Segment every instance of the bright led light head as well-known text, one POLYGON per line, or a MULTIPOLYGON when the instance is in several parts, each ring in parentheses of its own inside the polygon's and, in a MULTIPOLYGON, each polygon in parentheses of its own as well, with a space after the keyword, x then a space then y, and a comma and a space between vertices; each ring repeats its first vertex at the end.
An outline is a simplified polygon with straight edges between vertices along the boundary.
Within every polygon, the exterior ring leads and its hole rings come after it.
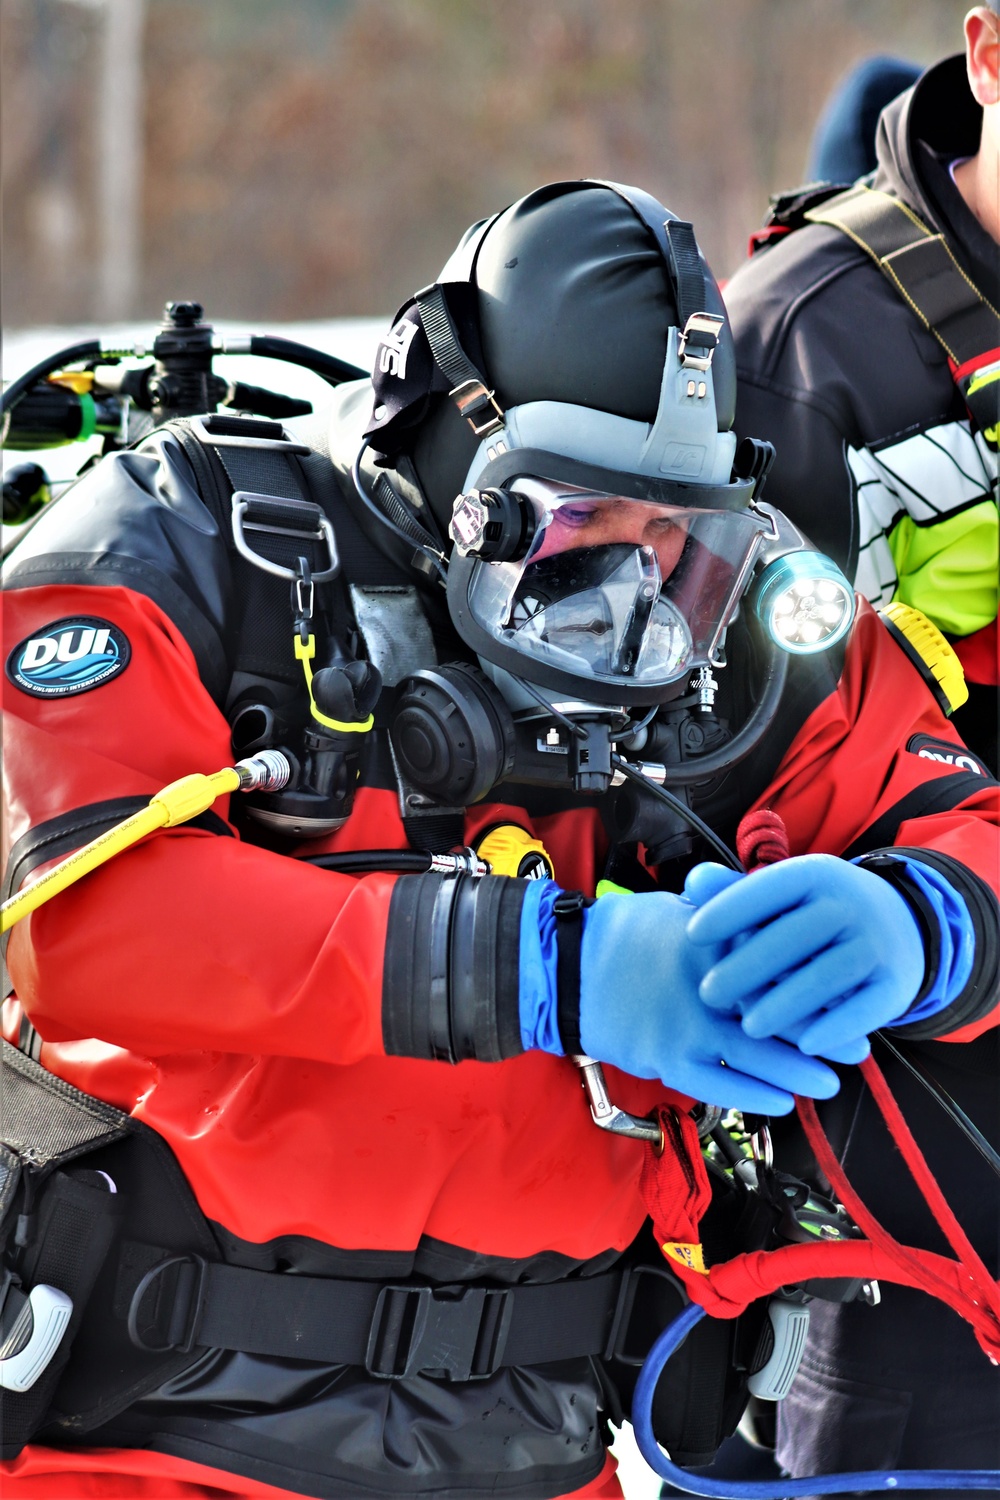
POLYGON ((812 654, 829 648, 844 636, 852 624, 855 612, 854 593, 847 579, 830 559, 816 551, 799 551, 776 559, 764 569, 753 591, 753 608, 772 641, 781 649, 796 655, 812 654))

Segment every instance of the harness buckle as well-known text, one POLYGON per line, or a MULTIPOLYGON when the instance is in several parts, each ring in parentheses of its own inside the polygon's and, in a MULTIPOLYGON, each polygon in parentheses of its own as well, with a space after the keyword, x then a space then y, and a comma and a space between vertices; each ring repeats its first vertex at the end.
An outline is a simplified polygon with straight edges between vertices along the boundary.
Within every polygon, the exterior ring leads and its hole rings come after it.
POLYGON ((205 1300, 208 1264, 202 1256, 193 1252, 170 1256, 154 1265, 140 1280, 131 1298, 127 1319, 128 1337, 135 1347, 146 1352, 189 1352, 195 1347, 205 1300))
POLYGON ((495 392, 487 389, 480 379, 471 378, 462 382, 449 391, 449 396, 455 403, 461 415, 465 417, 477 437, 488 437, 504 427, 504 413, 495 399, 495 392), (485 414, 485 420, 476 420, 485 414))
POLYGON ((649 1352, 656 1329, 666 1326, 659 1305, 665 1296, 676 1300, 678 1312, 682 1310, 688 1299, 681 1282, 665 1263, 661 1266, 653 1264, 638 1264, 627 1268, 623 1277, 603 1357, 626 1366, 638 1368, 642 1366, 649 1352))
POLYGON ((212 431, 213 424, 218 421, 218 416, 193 416, 187 419, 191 431, 203 445, 217 448, 226 447, 251 448, 261 450, 275 451, 290 455, 308 456, 313 450, 289 436, 279 423, 255 421, 251 418, 241 418, 234 415, 223 418, 227 431, 212 431), (232 429, 246 422, 251 431, 258 431, 266 427, 277 428, 280 435, 268 436, 252 436, 232 429))
POLYGON ((232 497, 232 534, 237 551, 250 563, 278 577, 293 580, 300 576, 298 569, 277 563, 252 550, 245 534, 248 530, 265 533, 284 539, 325 542, 328 558, 326 568, 312 572, 313 580, 319 582, 335 577, 340 566, 335 534, 328 518, 317 505, 287 498, 237 490, 232 497))
POLYGON ((380 1291, 372 1318, 365 1360, 366 1371, 379 1379, 394 1379, 425 1372, 460 1382, 489 1378, 501 1365, 514 1310, 509 1289, 490 1289, 457 1285, 440 1287, 420 1286, 386 1286, 380 1291))

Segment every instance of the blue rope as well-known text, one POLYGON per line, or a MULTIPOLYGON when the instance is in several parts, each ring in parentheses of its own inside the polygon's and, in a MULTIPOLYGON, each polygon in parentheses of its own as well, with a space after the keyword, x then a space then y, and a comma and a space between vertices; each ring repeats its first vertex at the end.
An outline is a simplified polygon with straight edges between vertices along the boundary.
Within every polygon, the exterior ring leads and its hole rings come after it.
POLYGON ((779 1481, 724 1481, 694 1475, 672 1463, 656 1441, 652 1427, 652 1407, 655 1388, 668 1361, 706 1312, 694 1303, 685 1308, 655 1342, 640 1372, 632 1401, 632 1423, 639 1450, 652 1470, 682 1491, 714 1500, 787 1500, 796 1496, 829 1495, 852 1492, 943 1489, 966 1490, 1000 1490, 1000 1470, 924 1470, 866 1471, 779 1481))

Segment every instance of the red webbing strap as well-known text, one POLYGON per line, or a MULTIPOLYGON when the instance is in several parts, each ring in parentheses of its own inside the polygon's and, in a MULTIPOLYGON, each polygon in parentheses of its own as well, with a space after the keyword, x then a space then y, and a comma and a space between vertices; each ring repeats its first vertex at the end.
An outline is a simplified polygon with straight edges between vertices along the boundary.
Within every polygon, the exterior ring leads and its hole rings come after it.
POLYGON ((968 1238, 931 1171, 878 1065, 870 1054, 859 1067, 891 1134, 933 1215, 959 1260, 989 1289, 992 1302, 1000 1314, 1000 1288, 994 1283, 989 1271, 968 1238))
MULTIPOLYGON (((771 1250, 745 1253, 723 1263, 706 1268, 692 1215, 703 1207, 705 1182, 701 1194, 694 1186, 705 1175, 699 1144, 689 1133, 668 1140, 668 1149, 658 1159, 648 1145, 640 1187, 652 1217, 657 1241, 693 1300, 715 1318, 735 1318, 753 1301, 786 1286, 821 1278, 883 1280, 920 1289, 944 1302, 972 1326, 979 1343, 994 1364, 1000 1363, 1000 1290, 949 1206, 874 1059, 870 1056, 860 1067, 889 1131, 930 1210, 956 1255, 956 1260, 897 1242, 870 1212, 851 1185, 821 1125, 814 1100, 796 1097, 798 1114, 817 1161, 837 1197, 868 1239, 794 1244, 771 1250), (688 1155, 687 1165, 669 1159, 677 1154, 688 1155)), ((779 813, 757 808, 742 819, 737 834, 738 854, 749 871, 789 856, 789 837, 779 813)))
POLYGON ((798 1244, 742 1254, 701 1274, 671 1256, 672 1268, 685 1285, 690 1297, 714 1317, 737 1318, 750 1303, 783 1287, 822 1278, 890 1281, 927 1292, 928 1279, 935 1282, 934 1295, 972 1324, 982 1345, 992 1355, 1000 1351, 997 1325, 989 1312, 977 1306, 968 1293, 969 1275, 959 1263, 932 1252, 918 1252, 920 1261, 913 1266, 900 1265, 896 1257, 866 1239, 798 1244))
MULTIPOLYGON (((991 1357, 1000 1357, 1000 1289, 964 1233, 919 1148, 876 1062, 870 1057, 860 1066, 891 1134, 934 1217, 959 1258, 953 1263, 960 1270, 963 1308, 956 1308, 976 1329, 978 1341, 991 1357)), ((798 1112, 817 1161, 843 1205, 874 1244, 886 1252, 900 1269, 924 1273, 924 1289, 950 1303, 930 1253, 899 1244, 884 1230, 852 1188, 821 1127, 813 1100, 797 1099, 798 1112)), ((894 1274, 884 1279, 898 1280, 894 1274)))

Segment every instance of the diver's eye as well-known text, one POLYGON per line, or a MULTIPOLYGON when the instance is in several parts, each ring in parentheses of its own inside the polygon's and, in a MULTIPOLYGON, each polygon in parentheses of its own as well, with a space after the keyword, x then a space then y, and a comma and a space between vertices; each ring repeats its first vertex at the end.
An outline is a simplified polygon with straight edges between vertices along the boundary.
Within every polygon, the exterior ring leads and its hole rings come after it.
POLYGON ((578 504, 576 505, 563 505, 555 514, 555 519, 562 524, 572 527, 580 527, 589 523, 598 511, 597 505, 578 504))

